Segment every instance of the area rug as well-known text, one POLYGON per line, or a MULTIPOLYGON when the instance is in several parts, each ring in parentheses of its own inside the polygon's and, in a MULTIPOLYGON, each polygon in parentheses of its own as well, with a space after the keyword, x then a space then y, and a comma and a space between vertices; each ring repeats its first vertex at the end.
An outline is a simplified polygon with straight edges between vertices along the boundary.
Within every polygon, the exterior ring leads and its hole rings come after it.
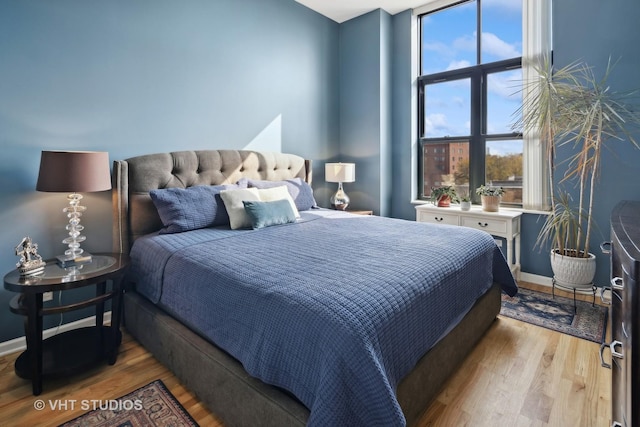
POLYGON ((160 379, 117 399, 109 400, 82 400, 81 404, 92 411, 63 424, 60 427, 166 427, 176 427, 199 426, 166 387, 160 379))
POLYGON ((592 306, 591 302, 576 301, 577 311, 574 312, 574 299, 558 296, 552 297, 552 295, 527 289, 520 288, 515 297, 510 297, 505 294, 502 295, 502 306, 500 314, 512 318, 566 334, 598 343, 602 343, 605 337, 608 314, 608 308, 598 305, 592 306))

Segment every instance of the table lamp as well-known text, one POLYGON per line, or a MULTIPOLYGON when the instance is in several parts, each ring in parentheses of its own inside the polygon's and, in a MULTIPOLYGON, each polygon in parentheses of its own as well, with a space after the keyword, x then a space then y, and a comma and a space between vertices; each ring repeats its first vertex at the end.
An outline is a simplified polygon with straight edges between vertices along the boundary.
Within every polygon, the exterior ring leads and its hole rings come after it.
POLYGON ((343 182, 355 182, 355 163, 325 163, 325 180, 328 182, 338 182, 338 189, 334 195, 330 198, 331 208, 339 210, 345 210, 350 203, 350 199, 344 191, 342 186, 343 182))
POLYGON ((69 246, 62 256, 58 257, 59 262, 82 260, 91 260, 90 255, 84 252, 80 245, 87 238, 80 233, 84 228, 80 223, 80 219, 86 208, 80 204, 82 197, 81 192, 94 192, 111 190, 111 181, 108 152, 74 151, 42 151, 40 166, 36 190, 44 192, 65 192, 70 193, 67 197, 69 205, 63 209, 69 219, 69 223, 66 227, 70 235, 61 242, 69 246))

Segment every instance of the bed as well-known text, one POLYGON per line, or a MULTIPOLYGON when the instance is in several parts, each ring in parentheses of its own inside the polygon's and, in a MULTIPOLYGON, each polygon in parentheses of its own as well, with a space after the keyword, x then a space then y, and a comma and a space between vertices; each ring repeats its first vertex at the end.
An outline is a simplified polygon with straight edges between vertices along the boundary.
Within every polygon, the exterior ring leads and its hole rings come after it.
MULTIPOLYGON (((169 188, 209 191, 222 185, 269 188, 268 182, 296 184, 306 191, 311 183, 311 162, 295 155, 236 150, 207 150, 152 154, 113 162, 114 250, 132 255, 131 283, 125 294, 124 323, 128 331, 228 425, 318 426, 325 425, 414 425, 443 385, 498 316, 502 289, 511 295, 518 291, 505 259, 489 235, 476 230, 338 212, 310 207, 307 199, 293 223, 249 229, 230 229, 226 223, 209 227, 187 225, 186 229, 167 230, 166 212, 157 198, 169 188)), ((212 206, 207 202, 207 209, 190 209, 207 215, 212 206)), ((182 198, 175 210, 189 206, 182 198)))

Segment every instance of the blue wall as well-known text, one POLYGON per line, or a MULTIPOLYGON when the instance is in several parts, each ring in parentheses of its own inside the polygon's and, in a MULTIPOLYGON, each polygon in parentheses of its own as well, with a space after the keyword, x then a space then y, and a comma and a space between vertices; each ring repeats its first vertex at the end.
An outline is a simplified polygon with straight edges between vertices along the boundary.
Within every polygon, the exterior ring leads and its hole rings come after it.
POLYGON ((412 64, 413 37, 418 37, 412 31, 412 24, 415 20, 411 11, 406 11, 393 16, 392 81, 392 189, 391 216, 398 218, 415 219, 415 211, 414 206, 407 202, 417 197, 411 184, 415 181, 416 167, 411 163, 412 155, 417 151, 417 132, 412 112, 417 108, 417 96, 415 92, 414 76, 417 72, 417 64, 412 64))
MULTIPOLYGON (((62 252, 66 220, 61 211, 66 203, 66 195, 35 192, 41 150, 57 149, 108 150, 111 160, 155 152, 215 148, 244 148, 295 153, 315 161, 314 185, 320 203, 327 202, 329 191, 325 188, 323 162, 337 153, 339 140, 338 93, 338 24, 290 0, 189 0, 118 0, 102 1, 68 0, 42 1, 4 0, 0 3, 0 199, 0 271, 7 272, 15 267, 14 246, 27 234, 39 244, 41 255, 51 257, 62 252)), ((111 251, 111 201, 109 192, 85 195, 86 213, 82 220, 88 240, 83 246, 91 252, 111 251)), ((1 289, 0 300, 0 342, 23 335, 22 320, 8 311, 8 300, 16 294, 1 289)), ((92 314, 86 311, 64 314, 64 322, 92 314)), ((58 325, 59 316, 49 316, 44 328, 58 325)), ((83 296, 63 294, 63 303, 83 296)))
POLYGON ((336 161, 356 162, 356 183, 345 184, 345 191, 351 197, 351 208, 373 210, 376 215, 390 216, 391 188, 391 110, 391 80, 392 76, 391 57, 391 15, 379 9, 341 24, 339 53, 340 57, 340 145, 336 161))
MULTIPOLYGON (((629 0, 613 2, 570 0, 554 0, 554 63, 560 67, 579 60, 592 66, 596 76, 603 76, 609 58, 618 62, 608 81, 613 91, 628 91, 640 88, 640 58, 638 46, 640 39, 638 24, 640 20, 640 2, 629 0), (567 22, 581 23, 579 25, 566 25, 567 22)), ((599 228, 591 240, 591 252, 597 255, 596 285, 608 284, 609 270, 609 258, 601 254, 598 245, 605 240, 609 240, 609 220, 612 209, 619 200, 629 199, 640 200, 640 188, 638 177, 640 170, 640 151, 627 141, 610 141, 610 149, 603 151, 601 176, 598 184, 594 217, 599 228)), ((640 97, 636 96, 634 100, 637 106, 636 110, 640 110, 640 97)), ((634 133, 636 139, 640 140, 640 132, 636 129, 634 133)))

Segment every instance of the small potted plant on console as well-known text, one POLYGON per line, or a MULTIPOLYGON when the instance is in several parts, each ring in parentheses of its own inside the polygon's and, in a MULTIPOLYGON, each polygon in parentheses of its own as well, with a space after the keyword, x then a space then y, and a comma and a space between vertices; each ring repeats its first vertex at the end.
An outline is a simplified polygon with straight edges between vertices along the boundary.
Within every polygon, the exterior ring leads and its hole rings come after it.
POLYGON ((431 188, 431 194, 430 198, 433 203, 439 207, 449 207, 452 202, 457 203, 459 199, 454 186, 442 186, 442 187, 431 188))
POLYGON ((483 210, 489 212, 498 212, 501 198, 505 191, 502 187, 498 187, 482 185, 476 189, 476 194, 481 195, 481 201, 483 210))
POLYGON ((466 194, 461 197, 460 198, 460 207, 462 211, 469 211, 471 208, 471 200, 470 195, 466 194))

